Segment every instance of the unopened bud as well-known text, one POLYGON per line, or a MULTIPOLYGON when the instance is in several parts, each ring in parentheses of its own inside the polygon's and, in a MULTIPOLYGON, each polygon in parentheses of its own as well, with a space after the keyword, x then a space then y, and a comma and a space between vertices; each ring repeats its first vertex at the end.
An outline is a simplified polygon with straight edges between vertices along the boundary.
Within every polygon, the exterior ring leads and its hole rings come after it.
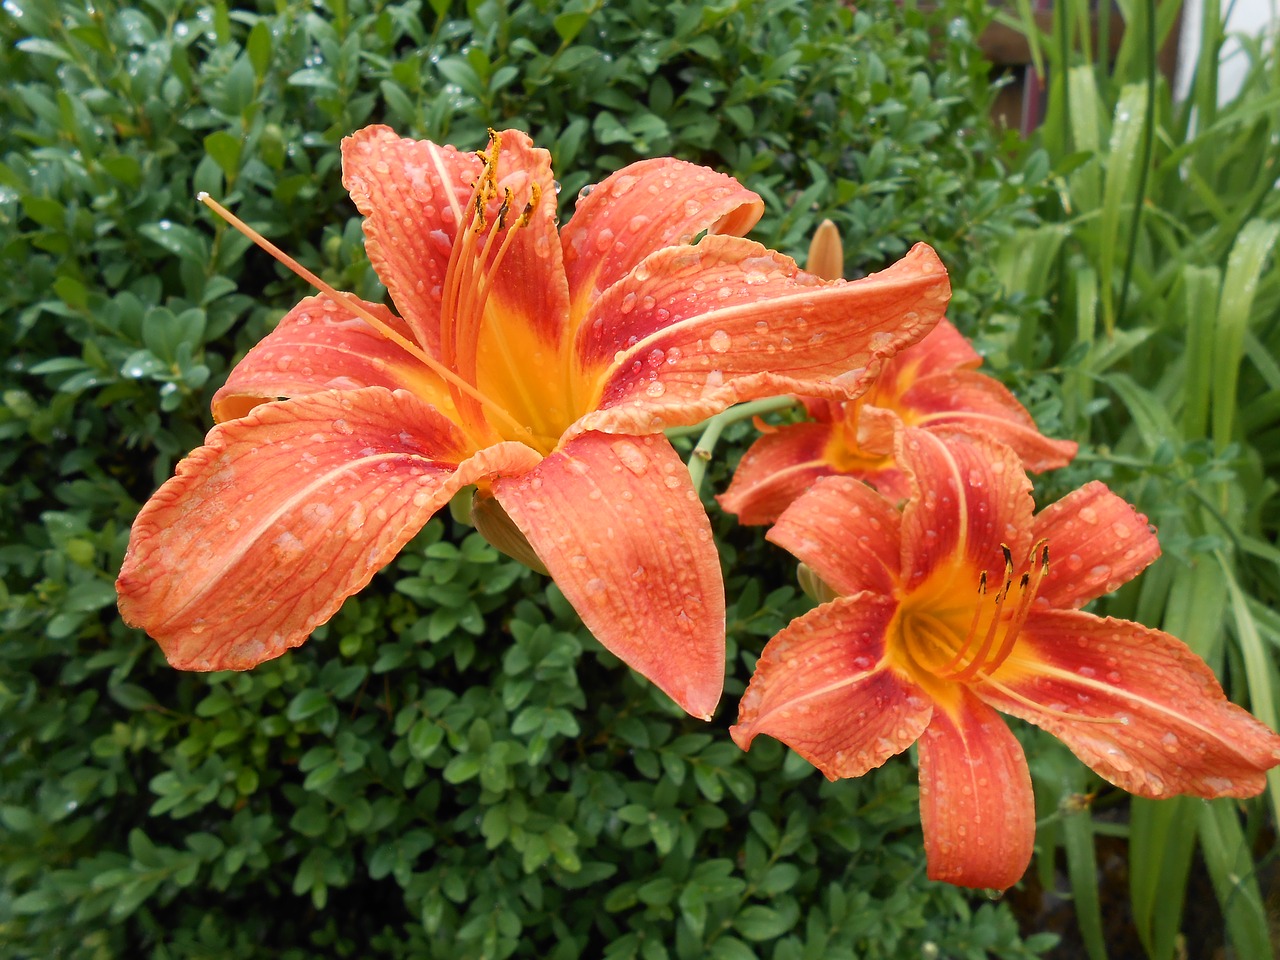
POLYGON ((826 280, 842 279, 844 274, 844 259, 842 243, 838 227, 829 219, 825 219, 816 230, 810 245, 806 268, 807 272, 826 280))
POLYGON ((797 579, 803 592, 817 603, 825 603, 835 599, 839 594, 816 575, 811 568, 801 562, 797 569, 797 579))
POLYGON ((499 501, 490 494, 477 491, 471 505, 471 522, 486 541, 500 552, 539 573, 547 575, 547 570, 526 538, 502 507, 499 501))

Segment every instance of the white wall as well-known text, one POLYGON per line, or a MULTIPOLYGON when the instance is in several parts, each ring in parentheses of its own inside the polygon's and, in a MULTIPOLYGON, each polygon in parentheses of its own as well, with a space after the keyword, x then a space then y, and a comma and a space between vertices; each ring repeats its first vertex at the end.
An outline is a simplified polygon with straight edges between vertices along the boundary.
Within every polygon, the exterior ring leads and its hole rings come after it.
MULTIPOLYGON (((1247 68, 1247 58, 1231 34, 1267 35, 1273 44, 1280 25, 1280 12, 1277 8, 1277 0, 1221 0, 1222 8, 1227 17, 1226 31, 1227 39, 1222 49, 1219 73, 1219 103, 1227 102, 1238 91, 1247 68)), ((1200 24, 1203 8, 1202 0, 1186 0, 1183 9, 1183 30, 1180 47, 1181 53, 1176 89, 1179 97, 1185 96, 1189 88, 1200 42, 1200 24)))

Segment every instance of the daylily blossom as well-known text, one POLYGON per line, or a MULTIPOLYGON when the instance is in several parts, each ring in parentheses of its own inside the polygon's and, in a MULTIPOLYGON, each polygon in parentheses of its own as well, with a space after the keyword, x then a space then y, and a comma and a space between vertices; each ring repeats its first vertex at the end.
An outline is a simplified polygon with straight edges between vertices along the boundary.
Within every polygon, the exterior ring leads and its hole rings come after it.
MULTIPOLYGON (((866 481, 891 498, 902 499, 909 494, 909 481, 894 456, 894 437, 902 427, 920 427, 943 433, 962 433, 991 437, 1013 448, 1027 469, 1036 472, 1063 467, 1076 455, 1077 443, 1044 438, 1027 410, 1001 382, 977 371, 983 359, 951 323, 943 319, 928 336, 885 362, 867 393, 850 401, 803 397, 810 420, 770 429, 746 451, 726 492, 717 498, 723 509, 736 515, 743 524, 771 524, 783 510, 823 475, 846 474, 866 481)), ((828 275, 840 266, 838 231, 826 220, 817 232, 810 249, 809 268, 828 275)))
POLYGON ((831 779, 860 776, 918 741, 922 822, 930 877, 972 887, 1008 888, 1022 876, 1032 853, 1035 817, 1031 784, 1023 751, 996 711, 1022 718, 1054 734, 1103 779, 1140 796, 1246 797, 1265 788, 1264 772, 1280 762, 1280 738, 1226 698, 1211 670, 1178 639, 1140 624, 1088 614, 1079 608, 1132 578, 1159 555, 1158 541, 1144 518, 1099 482, 1089 483, 1034 516, 1030 483, 1012 451, 988 440, 910 429, 899 438, 897 456, 911 478, 912 494, 900 514, 890 500, 852 477, 824 477, 785 512, 767 536, 809 565, 838 596, 792 622, 765 646, 730 733, 745 750, 761 732, 789 744, 831 779))
POLYGON ((391 559, 456 492, 470 484, 501 507, 601 643, 699 717, 711 715, 723 684, 724 589, 709 523, 682 462, 661 431, 695 423, 739 401, 792 392, 840 400, 863 389, 866 371, 927 332, 943 313, 949 293, 945 270, 930 248, 920 244, 895 266, 857 283, 826 283, 803 272, 789 259, 741 237, 762 215, 762 200, 727 176, 674 159, 647 160, 614 173, 583 198, 558 234, 550 156, 517 130, 493 134, 486 150, 468 153, 372 126, 342 141, 343 181, 365 221, 366 249, 398 312, 338 292, 307 275, 324 295, 302 301, 236 366, 212 402, 216 426, 140 512, 117 586, 124 620, 156 637, 173 666, 189 669, 245 669, 299 644, 391 559))

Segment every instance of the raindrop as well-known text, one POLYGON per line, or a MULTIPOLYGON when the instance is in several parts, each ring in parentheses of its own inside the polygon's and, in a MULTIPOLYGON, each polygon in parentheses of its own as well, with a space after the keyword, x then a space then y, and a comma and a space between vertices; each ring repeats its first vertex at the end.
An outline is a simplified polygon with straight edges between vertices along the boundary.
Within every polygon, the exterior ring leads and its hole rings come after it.
POLYGON ((621 440, 612 444, 611 448, 621 464, 634 474, 640 476, 644 474, 649 464, 648 458, 644 452, 631 441, 621 440))
POLYGON ((660 381, 652 381, 647 387, 645 392, 650 397, 655 399, 661 397, 665 392, 665 385, 660 381))
POLYGON ((712 350, 718 353, 724 353, 731 347, 731 337, 727 332, 721 329, 714 332, 709 339, 709 344, 712 350))

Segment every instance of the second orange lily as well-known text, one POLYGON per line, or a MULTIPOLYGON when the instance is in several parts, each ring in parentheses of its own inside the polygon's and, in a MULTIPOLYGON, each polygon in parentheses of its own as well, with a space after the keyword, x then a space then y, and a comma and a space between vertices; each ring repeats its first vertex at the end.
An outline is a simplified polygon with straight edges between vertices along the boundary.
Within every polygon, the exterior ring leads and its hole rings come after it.
POLYGON ((841 401, 865 389, 866 371, 925 334, 942 315, 949 295, 945 269, 924 244, 884 272, 853 283, 821 281, 780 255, 741 237, 763 213, 762 200, 727 176, 674 159, 645 160, 615 173, 581 198, 570 221, 557 233, 551 158, 517 130, 494 134, 486 150, 471 154, 373 126, 343 140, 343 179, 365 220, 367 254, 400 313, 334 291, 301 302, 234 370, 212 403, 217 426, 140 512, 117 585, 124 619, 155 636, 172 664, 187 669, 245 669, 299 644, 396 554, 436 510, 469 483, 497 500, 599 641, 697 716, 709 717, 720 697, 724 668, 724 596, 711 529, 684 465, 661 431, 695 423, 739 401, 789 392, 841 401))
MULTIPOLYGON (((867 392, 857 399, 844 401, 802 396, 810 420, 767 430, 745 453, 726 492, 717 498, 722 508, 737 515, 743 524, 768 524, 820 477, 834 474, 849 475, 867 481, 888 497, 900 499, 910 495, 909 480, 894 456, 895 434, 904 427, 920 427, 944 434, 964 433, 990 437, 1008 445, 1019 455, 1026 469, 1036 472, 1063 467, 1075 457, 1077 443, 1043 437, 1029 413, 1003 383, 977 370, 983 359, 953 325, 944 318, 926 337, 886 361, 867 392)), ((838 230, 826 220, 816 232, 809 256, 809 268, 823 277, 839 277, 843 260, 838 230)))
POLYGON ((780 739, 811 761, 830 779, 859 776, 919 741, 920 799, 929 877, 967 886, 1005 889, 1022 877, 1033 851, 1035 816, 1031 783, 1022 748, 996 711, 1022 718, 1054 734, 1102 778, 1140 796, 1246 797, 1265 788, 1265 771, 1280 763, 1280 737, 1228 700, 1210 669, 1178 639, 1140 624, 1090 615, 1078 608, 1132 578, 1160 554, 1147 521, 1101 483, 1088 484, 1034 516, 1030 483, 1012 450, 985 440, 909 429, 899 437, 897 455, 911 479, 912 493, 901 514, 887 498, 851 477, 825 477, 786 511, 767 536, 806 563, 839 596, 792 622, 764 647, 731 734, 745 750, 761 732, 780 739))

